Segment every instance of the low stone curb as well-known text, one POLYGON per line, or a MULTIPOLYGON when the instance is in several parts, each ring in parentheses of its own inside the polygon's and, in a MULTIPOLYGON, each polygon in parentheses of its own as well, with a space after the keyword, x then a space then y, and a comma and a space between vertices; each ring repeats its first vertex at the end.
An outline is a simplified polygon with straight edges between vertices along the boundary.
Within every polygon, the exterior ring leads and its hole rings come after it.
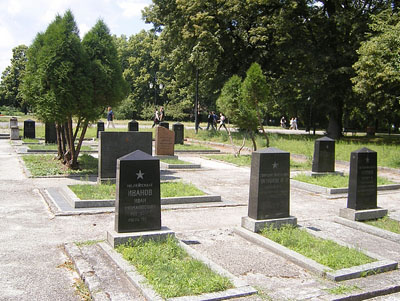
POLYGON ((201 165, 199 164, 171 164, 163 162, 160 162, 160 167, 168 169, 200 169, 201 167, 201 165))
MULTIPOLYGON (((339 270, 335 271, 328 267, 318 263, 313 260, 306 257, 281 245, 270 240, 260 235, 241 228, 234 228, 235 233, 246 239, 271 251, 296 264, 322 277, 325 277, 330 280, 337 282, 361 277, 366 274, 371 273, 379 273, 392 270, 397 269, 397 262, 385 259, 375 254, 362 250, 362 252, 369 256, 378 260, 379 261, 367 264, 339 270)), ((311 234, 324 239, 328 239, 323 235, 314 233, 309 231, 311 234)), ((350 247, 349 245, 339 241, 333 240, 338 244, 350 247)))
POLYGON ((97 301, 107 301, 111 300, 107 294, 102 291, 101 282, 95 273, 93 267, 84 259, 80 250, 75 244, 71 243, 66 243, 68 244, 64 244, 64 248, 68 256, 74 264, 78 273, 83 281, 87 286, 91 294, 92 300, 97 301))
MULTIPOLYGON (((65 187, 61 187, 60 191, 70 205, 74 208, 86 208, 109 207, 115 207, 115 200, 82 200, 76 196, 76 194, 67 186, 63 186, 65 187)), ((161 205, 184 204, 196 203, 217 202, 221 202, 221 196, 213 195, 205 195, 201 196, 176 197, 161 198, 161 205)))
MULTIPOLYGON (((233 289, 229 289, 225 291, 213 293, 209 293, 197 296, 186 296, 166 299, 170 301, 190 301, 221 300, 242 297, 257 293, 257 290, 256 290, 224 269, 185 244, 178 240, 180 246, 191 256, 196 259, 201 261, 208 266, 215 272, 229 278, 236 287, 233 289)), ((139 274, 136 270, 133 265, 131 265, 118 253, 108 244, 104 243, 99 243, 99 245, 107 254, 119 267, 120 269, 124 271, 127 277, 135 287, 140 290, 147 300, 154 300, 156 301, 163 300, 153 289, 147 282, 146 278, 139 274)))
MULTIPOLYGON (((303 182, 291 179, 290 182, 291 186, 300 189, 306 190, 311 192, 325 194, 330 195, 343 194, 347 194, 348 192, 348 188, 329 188, 313 184, 303 182)), ((388 185, 382 185, 377 187, 378 192, 379 191, 396 190, 400 189, 400 184, 392 184, 388 185)))
POLYGON ((204 153, 220 153, 220 150, 176 150, 173 152, 178 153, 201 153, 199 154, 204 153))
POLYGON ((335 218, 334 216, 334 222, 360 231, 364 232, 392 241, 396 243, 400 243, 400 234, 395 233, 382 229, 376 227, 371 225, 366 224, 362 222, 353 221, 336 216, 335 218))

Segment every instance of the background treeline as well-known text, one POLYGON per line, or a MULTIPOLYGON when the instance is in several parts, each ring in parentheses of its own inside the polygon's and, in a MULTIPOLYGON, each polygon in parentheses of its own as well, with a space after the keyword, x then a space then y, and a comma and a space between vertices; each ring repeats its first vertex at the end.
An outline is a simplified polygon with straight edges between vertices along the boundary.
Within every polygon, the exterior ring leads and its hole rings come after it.
MULTIPOLYGON (((196 90, 198 94, 200 112, 217 109, 216 104, 225 83, 234 75, 244 78, 251 64, 256 62, 260 65, 267 80, 269 93, 269 106, 264 118, 264 124, 278 124, 281 116, 291 117, 297 116, 301 126, 325 128, 332 137, 339 137, 343 128, 353 128, 364 129, 368 126, 383 129, 400 127, 400 75, 400 44, 398 8, 398 1, 361 1, 255 0, 153 0, 153 4, 143 11, 145 21, 154 24, 154 29, 129 36, 114 37, 124 77, 130 87, 128 95, 116 110, 117 118, 152 118, 155 106, 165 106, 167 119, 184 120, 193 118, 196 90)), ((23 45, 15 49, 12 65, 3 72, 1 87, 1 104, 20 104, 18 90, 8 88, 17 84, 9 84, 21 69, 12 67, 25 60, 23 45)))

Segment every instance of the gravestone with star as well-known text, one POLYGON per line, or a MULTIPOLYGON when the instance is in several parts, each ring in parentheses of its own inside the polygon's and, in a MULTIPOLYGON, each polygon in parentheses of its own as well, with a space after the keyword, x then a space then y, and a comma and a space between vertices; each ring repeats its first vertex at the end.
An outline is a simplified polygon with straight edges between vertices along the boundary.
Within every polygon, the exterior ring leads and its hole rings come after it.
POLYGON ((98 181, 101 182, 116 179, 116 171, 117 159, 137 150, 140 150, 152 156, 152 132, 107 132, 100 132, 98 162, 98 181))
POLYGON ((119 233, 155 230, 161 229, 161 214, 160 191, 160 164, 158 159, 142 151, 138 150, 116 160, 117 162, 116 200, 115 217, 115 231, 119 233))
POLYGON ((267 225, 279 226, 283 224, 296 224, 296 218, 290 216, 289 212, 290 196, 290 154, 275 148, 267 148, 260 151, 255 151, 252 155, 248 212, 248 217, 242 218, 242 226, 254 232, 257 232, 267 225))
POLYGON ((316 173, 324 172, 322 173, 331 172, 335 172, 335 140, 328 137, 324 137, 319 139, 315 140, 314 153, 312 165, 312 172, 318 172, 316 173))
POLYGON ((340 214, 341 216, 355 220, 376 219, 385 215, 388 211, 377 207, 377 153, 367 148, 362 148, 351 153, 350 162, 349 187, 348 193, 347 208, 341 209, 340 214))

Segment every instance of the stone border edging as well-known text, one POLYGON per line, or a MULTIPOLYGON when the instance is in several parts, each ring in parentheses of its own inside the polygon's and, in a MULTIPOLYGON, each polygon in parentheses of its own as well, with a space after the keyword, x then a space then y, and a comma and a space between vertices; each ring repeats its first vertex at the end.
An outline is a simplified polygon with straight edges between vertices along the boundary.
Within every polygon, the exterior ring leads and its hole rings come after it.
POLYGON ((216 150, 216 149, 214 150, 174 150, 175 153, 205 153, 205 154, 209 153, 213 154, 214 153, 220 153, 220 150, 216 150))
POLYGON ((366 224, 362 222, 353 221, 336 216, 334 218, 334 222, 348 227, 351 228, 364 232, 392 241, 396 243, 400 243, 400 234, 394 233, 374 226, 366 224))
MULTIPOLYGON (((397 262, 385 259, 378 255, 363 251, 365 253, 369 256, 379 260, 376 262, 339 270, 334 270, 300 254, 268 239, 260 235, 241 228, 235 228, 234 232, 240 236, 260 246, 265 248, 274 253, 318 275, 337 282, 352 279, 358 278, 365 274, 370 272, 377 273, 397 269, 397 262)), ((339 244, 349 246, 342 242, 334 240, 339 244)), ((322 235, 315 235, 315 233, 311 233, 311 234, 322 238, 322 235)))
MULTIPOLYGON (((178 240, 179 245, 192 257, 203 262, 215 272, 229 278, 237 288, 229 289, 225 291, 205 294, 196 296, 186 296, 166 299, 170 301, 185 301, 220 300, 231 298, 247 296, 258 292, 250 286, 221 267, 205 257, 195 250, 178 240)), ((105 243, 99 243, 99 245, 107 254, 121 269, 134 286, 140 290, 147 300, 163 300, 153 289, 151 286, 146 283, 146 278, 139 274, 136 270, 133 265, 131 265, 118 253, 109 245, 105 243)))
POLYGON ((96 274, 94 273, 93 268, 89 263, 89 262, 84 259, 80 250, 74 243, 68 243, 64 244, 64 248, 68 256, 71 260, 75 266, 78 273, 81 278, 87 286, 90 292, 93 301, 107 301, 111 300, 107 294, 103 292, 100 281, 96 274))
MULTIPOLYGON (((68 186, 64 186, 59 190, 63 195, 69 204, 74 208, 83 208, 106 207, 115 207, 115 200, 82 200, 76 196, 76 195, 68 186)), ((179 197, 175 197, 161 198, 161 205, 186 204, 198 203, 215 202, 221 202, 221 196, 215 195, 205 195, 201 196, 195 196, 179 197)))
POLYGON ((192 163, 186 164, 171 164, 160 161, 160 167, 168 169, 200 169, 201 167, 201 165, 199 164, 190 164, 192 163))
MULTIPOLYGON (((348 188, 329 188, 317 185, 304 182, 292 179, 290 179, 290 182, 291 186, 296 188, 305 190, 316 193, 321 193, 329 195, 342 194, 347 194, 348 192, 348 188)), ((388 184, 390 185, 385 185, 377 186, 377 190, 379 191, 396 190, 400 189, 400 184, 388 184)))

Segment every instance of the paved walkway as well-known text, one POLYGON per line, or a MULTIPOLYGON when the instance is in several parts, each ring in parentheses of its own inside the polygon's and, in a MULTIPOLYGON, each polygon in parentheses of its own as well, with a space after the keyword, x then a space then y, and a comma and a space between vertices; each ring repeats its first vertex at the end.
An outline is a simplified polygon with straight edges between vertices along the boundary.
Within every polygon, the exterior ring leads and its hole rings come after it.
MULTIPOLYGON (((339 284, 319 278, 300 267, 260 247, 254 245, 235 234, 232 229, 240 226, 241 217, 247 215, 249 168, 235 166, 187 154, 182 156, 184 160, 201 164, 203 169, 195 171, 174 171, 171 175, 194 184, 207 192, 221 195, 223 201, 220 205, 209 207, 200 205, 163 207, 161 223, 176 232, 179 238, 193 242, 192 246, 229 271, 260 290, 261 294, 241 299, 250 300, 333 300, 339 297, 329 293, 327 289, 342 285, 358 287, 348 294, 360 295, 396 287, 400 290, 400 272, 396 271, 344 282, 339 284)), ((63 243, 105 239, 107 230, 113 229, 113 214, 55 216, 38 193, 38 189, 62 186, 79 181, 65 178, 51 179, 31 179, 24 176, 18 157, 7 140, 0 140, 0 245, 0 300, 79 300, 73 287, 75 274, 61 265, 68 260, 62 249, 63 243)), ((318 229, 333 238, 337 238, 390 259, 400 261, 400 249, 398 244, 333 223, 333 219, 341 208, 346 207, 346 200, 343 196, 335 199, 291 188, 291 214, 297 217, 299 224, 318 229)), ((141 300, 141 296, 126 280, 119 270, 109 262, 96 245, 86 245, 81 247, 84 256, 102 282, 102 287, 112 300, 141 300)), ((378 205, 400 215, 400 192, 379 192, 378 205)), ((376 300, 396 300, 396 295, 381 297, 376 300)))

